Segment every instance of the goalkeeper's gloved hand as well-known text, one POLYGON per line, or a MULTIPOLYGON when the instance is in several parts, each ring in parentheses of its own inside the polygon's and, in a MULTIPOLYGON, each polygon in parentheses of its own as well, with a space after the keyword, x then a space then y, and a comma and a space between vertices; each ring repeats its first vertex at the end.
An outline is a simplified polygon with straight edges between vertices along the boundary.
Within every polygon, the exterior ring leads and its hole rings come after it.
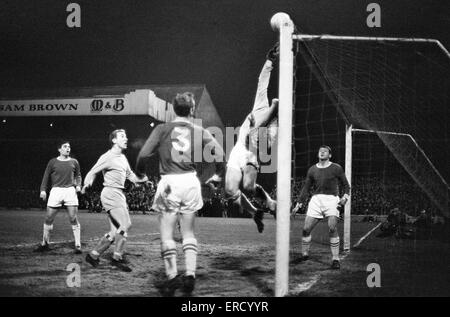
POLYGON ((279 54, 279 43, 276 43, 268 52, 266 56, 267 59, 272 61, 273 62, 278 58, 279 54))

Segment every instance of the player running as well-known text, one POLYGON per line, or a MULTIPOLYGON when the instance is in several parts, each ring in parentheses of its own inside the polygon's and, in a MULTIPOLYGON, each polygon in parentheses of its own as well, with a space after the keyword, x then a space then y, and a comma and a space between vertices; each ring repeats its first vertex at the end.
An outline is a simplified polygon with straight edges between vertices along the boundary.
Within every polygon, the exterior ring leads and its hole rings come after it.
POLYGON ((269 106, 267 91, 273 65, 279 54, 278 43, 268 52, 266 61, 259 76, 256 95, 252 111, 246 118, 242 124, 239 131, 238 139, 230 154, 227 165, 227 169, 225 179, 225 192, 228 199, 229 203, 236 204, 241 208, 250 213, 255 221, 259 232, 263 232, 264 228, 263 220, 264 210, 256 208, 249 200, 246 194, 254 195, 258 198, 262 200, 271 213, 275 214, 276 210, 276 203, 262 187, 256 183, 259 166, 257 155, 258 144, 258 128, 263 127, 267 128, 268 134, 269 147, 271 147, 276 136, 277 128, 277 116, 278 99, 274 98, 269 106), (240 190, 241 184, 243 189, 244 193, 240 190))
POLYGON ((60 208, 64 205, 67 209, 74 236, 75 244, 75 254, 81 254, 80 231, 80 225, 77 218, 78 206, 78 199, 77 194, 81 189, 81 177, 80 166, 77 160, 69 156, 71 151, 70 142, 66 140, 62 140, 58 144, 57 148, 60 155, 50 160, 47 165, 42 181, 40 189, 40 197, 44 202, 47 198, 48 183, 51 182, 51 188, 47 203, 47 211, 45 221, 43 227, 43 241, 35 251, 42 252, 50 250, 49 246, 50 238, 50 233, 53 229, 53 222, 60 208))
POLYGON ((323 145, 319 149, 318 154, 319 162, 308 169, 305 183, 300 193, 298 205, 301 208, 304 201, 307 197, 311 188, 314 189, 311 199, 309 203, 304 225, 302 237, 302 256, 298 259, 294 260, 293 263, 304 261, 308 259, 311 240, 311 232, 320 220, 326 217, 328 220, 330 243, 332 258, 332 269, 340 269, 339 254, 340 241, 337 226, 339 215, 338 206, 344 206, 348 200, 350 191, 351 190, 343 169, 340 165, 329 161, 332 155, 330 146, 323 145), (342 198, 339 197, 339 186, 343 187, 344 194, 342 198))
POLYGON ((221 182, 224 172, 224 156, 223 149, 208 131, 192 122, 195 109, 194 95, 188 91, 182 94, 177 94, 173 102, 173 107, 176 117, 172 122, 159 125, 154 129, 138 155, 136 169, 138 175, 145 175, 146 160, 155 154, 159 154, 159 170, 161 177, 154 198, 152 209, 159 212, 160 235, 161 241, 161 254, 163 259, 167 280, 162 291, 163 296, 173 296, 177 288, 181 287, 185 294, 191 294, 195 286, 195 279, 198 244, 194 231, 194 221, 198 210, 202 208, 203 202, 200 182, 196 174, 195 164, 201 162, 194 162, 195 151, 202 154, 205 147, 211 149, 216 166, 216 172, 206 183, 216 184, 221 182), (174 240, 174 230, 178 220, 180 225, 182 240, 182 247, 185 258, 185 274, 181 281, 178 273, 176 244, 174 240))
POLYGON ((96 268, 100 264, 100 255, 107 250, 114 241, 115 246, 111 264, 123 271, 127 272, 131 272, 132 270, 123 259, 123 255, 128 231, 131 225, 127 202, 123 191, 125 187, 125 183, 126 179, 136 184, 142 183, 149 180, 146 178, 138 178, 133 172, 126 157, 123 152, 127 147, 127 138, 126 131, 122 129, 118 129, 111 132, 109 138, 112 145, 111 149, 102 155, 85 177, 82 193, 85 193, 86 189, 92 186, 97 173, 102 172, 104 180, 103 185, 104 187, 101 193, 101 202, 108 215, 111 230, 103 237, 95 248, 91 252, 86 255, 86 261, 96 268))

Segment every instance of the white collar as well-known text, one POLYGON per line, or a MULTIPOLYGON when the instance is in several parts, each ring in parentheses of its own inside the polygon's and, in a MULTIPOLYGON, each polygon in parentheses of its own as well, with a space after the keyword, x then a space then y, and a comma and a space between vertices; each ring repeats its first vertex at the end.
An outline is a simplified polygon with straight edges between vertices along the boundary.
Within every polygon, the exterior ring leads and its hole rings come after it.
POLYGON ((189 119, 185 117, 181 117, 177 116, 172 122, 184 122, 192 124, 191 120, 189 120, 189 119))
POLYGON ((319 165, 319 163, 316 164, 316 167, 321 169, 326 168, 327 168, 332 165, 332 163, 330 160, 327 165, 323 166, 319 165))

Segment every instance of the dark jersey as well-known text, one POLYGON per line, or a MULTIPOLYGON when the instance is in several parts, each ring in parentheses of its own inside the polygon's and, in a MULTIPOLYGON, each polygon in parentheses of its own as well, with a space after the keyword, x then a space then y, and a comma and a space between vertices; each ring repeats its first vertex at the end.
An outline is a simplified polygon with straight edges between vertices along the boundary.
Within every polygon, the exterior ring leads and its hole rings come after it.
POLYGON ((58 160, 57 158, 53 158, 48 162, 42 181, 40 189, 41 191, 45 191, 48 189, 48 185, 49 179, 51 182, 51 188, 56 187, 61 187, 65 188, 75 186, 81 186, 81 179, 80 166, 77 160, 72 158, 68 160, 64 161, 58 160))
POLYGON ((223 149, 208 131, 186 120, 178 120, 158 125, 152 132, 138 155, 136 167, 136 172, 141 175, 145 173, 145 160, 155 154, 159 154, 159 170, 161 175, 170 174, 180 174, 196 171, 196 164, 206 161, 213 162, 211 157, 207 158, 203 155, 205 146, 211 147, 204 153, 209 153, 216 158, 216 173, 222 175, 224 172, 224 158, 223 149))
POLYGON ((316 164, 309 168, 304 186, 303 187, 300 196, 300 201, 304 200, 308 194, 313 185, 313 195, 320 194, 339 196, 339 186, 342 186, 345 194, 349 194, 350 190, 350 187, 346 177, 344 171, 340 165, 335 163, 331 163, 331 165, 325 168, 318 168, 316 164))

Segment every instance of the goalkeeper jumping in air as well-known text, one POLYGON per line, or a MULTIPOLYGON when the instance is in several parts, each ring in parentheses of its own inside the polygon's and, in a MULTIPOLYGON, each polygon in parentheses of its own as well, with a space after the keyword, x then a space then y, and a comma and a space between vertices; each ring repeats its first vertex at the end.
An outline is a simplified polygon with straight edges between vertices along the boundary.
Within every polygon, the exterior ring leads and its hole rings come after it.
POLYGON ((241 208, 250 213, 255 221, 260 234, 264 229, 263 218, 264 210, 257 208, 251 203, 247 197, 248 194, 254 195, 265 203, 265 207, 269 209, 273 215, 276 211, 276 203, 261 186, 256 183, 259 166, 257 154, 258 144, 258 128, 267 127, 268 145, 272 146, 276 136, 277 128, 277 117, 278 99, 274 98, 270 105, 268 100, 267 89, 269 84, 273 63, 277 60, 279 53, 278 43, 267 53, 267 57, 259 77, 254 104, 251 112, 246 118, 242 124, 239 131, 238 139, 230 154, 227 165, 227 169, 225 179, 225 192, 229 203, 236 204, 241 208), (241 185, 244 192, 240 190, 241 185))

